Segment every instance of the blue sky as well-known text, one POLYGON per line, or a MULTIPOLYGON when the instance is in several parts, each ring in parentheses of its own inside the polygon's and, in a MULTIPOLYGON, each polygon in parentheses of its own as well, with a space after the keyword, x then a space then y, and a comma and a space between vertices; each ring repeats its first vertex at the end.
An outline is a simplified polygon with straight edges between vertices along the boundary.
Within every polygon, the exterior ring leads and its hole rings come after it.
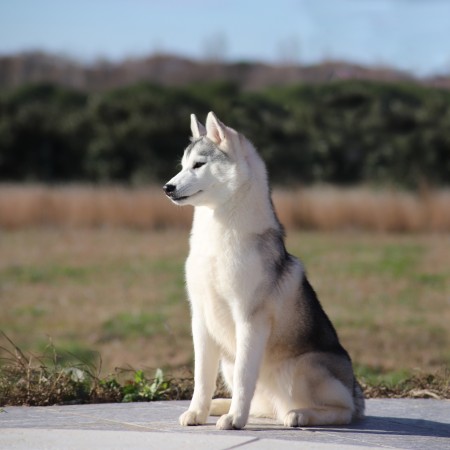
POLYGON ((129 56, 141 56, 157 51, 202 58, 216 46, 225 60, 256 60, 279 62, 287 57, 307 65, 327 59, 339 59, 369 65, 389 65, 421 75, 450 73, 450 0, 279 0, 275 1, 253 0, 69 0, 0 0, 0 54, 4 55, 23 50, 41 50, 64 54, 88 61, 101 57, 116 60, 129 56))

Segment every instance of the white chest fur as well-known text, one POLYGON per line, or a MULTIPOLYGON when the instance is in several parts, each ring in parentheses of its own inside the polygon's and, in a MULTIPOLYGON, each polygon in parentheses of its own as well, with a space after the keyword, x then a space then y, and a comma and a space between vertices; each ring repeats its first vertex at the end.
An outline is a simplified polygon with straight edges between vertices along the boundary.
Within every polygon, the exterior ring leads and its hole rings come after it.
POLYGON ((199 311, 210 333, 221 347, 232 356, 235 352, 235 323, 247 314, 254 306, 254 302, 258 300, 255 294, 263 278, 263 266, 257 246, 256 234, 247 233, 231 228, 224 227, 205 211, 200 217, 196 216, 190 242, 191 247, 189 256, 186 265, 186 275, 189 298, 193 308, 199 311))

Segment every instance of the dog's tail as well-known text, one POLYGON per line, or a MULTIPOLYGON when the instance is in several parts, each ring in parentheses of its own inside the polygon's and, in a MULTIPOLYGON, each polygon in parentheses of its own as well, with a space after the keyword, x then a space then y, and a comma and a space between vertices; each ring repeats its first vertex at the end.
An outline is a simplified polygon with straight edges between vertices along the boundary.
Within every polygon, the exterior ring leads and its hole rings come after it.
POLYGON ((353 415, 353 419, 356 420, 361 419, 364 417, 365 409, 365 401, 363 391, 361 386, 355 377, 354 381, 353 390, 353 398, 355 407, 353 415))
POLYGON ((231 399, 221 398, 216 398, 218 399, 213 399, 211 404, 210 413, 211 416, 221 416, 228 413, 231 405, 231 399))

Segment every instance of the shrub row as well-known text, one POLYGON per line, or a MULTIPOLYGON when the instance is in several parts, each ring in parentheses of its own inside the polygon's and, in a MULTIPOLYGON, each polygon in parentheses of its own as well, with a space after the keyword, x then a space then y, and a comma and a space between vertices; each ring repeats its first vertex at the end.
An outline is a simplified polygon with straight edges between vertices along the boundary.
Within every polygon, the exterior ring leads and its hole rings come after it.
POLYGON ((437 185, 449 184, 450 175, 450 92, 416 85, 355 81, 340 81, 334 83, 271 88, 255 92, 241 91, 235 84, 223 83, 194 85, 178 88, 139 84, 100 93, 86 93, 48 84, 32 85, 0 92, 0 179, 4 181, 33 181, 48 182, 75 181, 139 183, 165 180, 173 174, 189 136, 189 113, 194 112, 203 120, 209 110, 214 110, 223 121, 246 134, 256 145, 268 164, 272 180, 279 184, 291 184, 321 182, 346 184, 387 182, 408 187, 415 187, 422 182, 437 185))

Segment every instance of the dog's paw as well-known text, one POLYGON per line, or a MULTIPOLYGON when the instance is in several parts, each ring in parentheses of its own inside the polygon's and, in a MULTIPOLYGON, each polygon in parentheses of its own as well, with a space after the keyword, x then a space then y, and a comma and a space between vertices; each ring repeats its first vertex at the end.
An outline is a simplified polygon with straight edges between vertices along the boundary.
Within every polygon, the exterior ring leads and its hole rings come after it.
POLYGON ((306 413, 304 411, 300 410, 290 410, 286 415, 284 419, 284 426, 289 427, 300 427, 308 425, 308 417, 306 413))
POLYGON ((219 419, 216 424, 216 427, 221 430, 240 429, 244 427, 246 423, 246 419, 232 414, 223 414, 219 419))
POLYGON ((187 410, 179 417, 179 421, 180 425, 185 426, 190 426, 201 425, 205 423, 206 421, 207 415, 205 414, 201 414, 197 411, 193 410, 187 410))

